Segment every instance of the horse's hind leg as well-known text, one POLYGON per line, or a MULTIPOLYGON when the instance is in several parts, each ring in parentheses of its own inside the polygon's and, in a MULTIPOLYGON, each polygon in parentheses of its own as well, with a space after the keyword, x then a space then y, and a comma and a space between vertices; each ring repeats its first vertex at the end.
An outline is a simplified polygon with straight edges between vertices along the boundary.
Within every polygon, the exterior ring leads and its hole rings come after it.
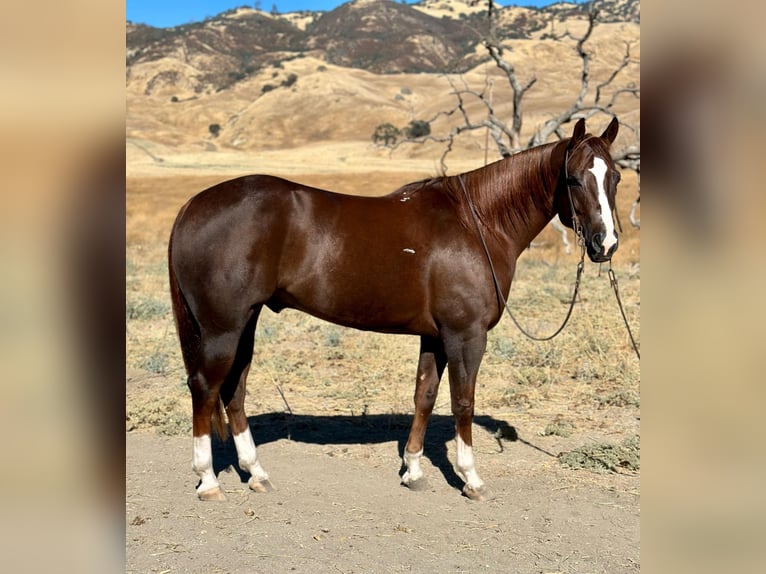
POLYGON ((440 380, 447 361, 441 341, 434 338, 422 337, 414 398, 415 412, 408 440, 403 453, 403 459, 406 469, 402 479, 403 484, 414 490, 422 489, 426 484, 420 464, 420 460, 423 454, 423 447, 426 428, 436 400, 440 380))
POLYGON ((251 474, 248 484, 251 490, 258 492, 266 492, 273 489, 268 474, 262 467, 258 458, 256 446, 249 427, 244 409, 245 385, 246 376, 249 370, 248 364, 242 372, 240 382, 231 401, 226 409, 238 457, 239 468, 251 474))
MULTIPOLYGON (((229 375, 231 382, 235 385, 231 398, 223 396, 230 427, 238 456, 238 463, 241 469, 249 472, 251 476, 248 482, 250 488, 257 492, 266 492, 273 488, 267 474, 262 467, 258 459, 256 448, 244 409, 244 403, 246 391, 246 381, 252 359, 255 329, 260 309, 256 309, 246 327, 239 342, 238 349, 234 365, 229 375)), ((229 379, 223 387, 229 387, 229 379)))
POLYGON ((219 409, 221 387, 231 368, 234 361, 237 336, 228 334, 211 337, 202 337, 200 355, 197 367, 187 380, 192 395, 193 415, 193 460, 192 467, 200 480, 197 490, 198 497, 202 500, 225 500, 225 496, 221 490, 213 469, 211 434, 213 418, 219 423, 218 434, 225 432, 224 422, 221 420, 222 414, 219 409))

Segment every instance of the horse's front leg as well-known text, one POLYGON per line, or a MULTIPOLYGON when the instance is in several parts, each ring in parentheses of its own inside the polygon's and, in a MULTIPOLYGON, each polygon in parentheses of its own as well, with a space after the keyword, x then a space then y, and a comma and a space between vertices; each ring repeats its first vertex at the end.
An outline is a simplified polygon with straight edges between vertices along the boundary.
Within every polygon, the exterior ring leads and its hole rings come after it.
POLYGON ((456 467, 466 482, 462 494, 473 500, 485 500, 491 497, 489 491, 476 471, 472 446, 472 422, 474 411, 474 397, 477 373, 486 348, 487 332, 483 330, 472 335, 464 335, 445 342, 448 358, 452 410, 456 423, 456 467))
POLYGON ((402 477, 402 483, 414 490, 421 490, 427 485, 420 464, 420 460, 423 454, 424 437, 429 419, 433 409, 437 395, 441 377, 447 362, 446 356, 441 340, 435 338, 421 337, 420 354, 418 366, 414 399, 415 407, 415 412, 408 440, 404 450, 403 459, 406 470, 402 477))

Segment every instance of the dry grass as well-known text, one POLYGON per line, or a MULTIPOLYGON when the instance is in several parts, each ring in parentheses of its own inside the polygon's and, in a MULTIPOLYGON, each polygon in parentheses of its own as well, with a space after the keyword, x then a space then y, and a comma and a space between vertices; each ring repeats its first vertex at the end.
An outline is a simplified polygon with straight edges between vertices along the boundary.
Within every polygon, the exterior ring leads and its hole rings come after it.
MULTIPOLYGON (((536 434, 567 439, 576 443, 622 440, 638 434, 640 372, 605 273, 587 262, 578 305, 566 330, 551 342, 534 342, 522 336, 507 317, 491 333, 478 381, 476 411, 535 429, 536 434)), ((294 414, 349 415, 411 413, 418 348, 418 338, 361 332, 336 326, 290 309, 278 315, 264 309, 259 322, 246 402, 248 413, 282 412, 287 408, 276 387, 280 386, 294 414)), ((127 227, 126 308, 128 388, 128 429, 152 428, 166 434, 188 434, 191 404, 169 304, 166 264, 167 237, 177 210, 193 193, 230 176, 212 176, 127 179, 127 227)), ((566 302, 571 293, 577 256, 564 254, 558 234, 547 228, 533 247, 521 257, 509 301, 517 317, 530 331, 546 334, 556 328, 566 312, 566 302)), ((614 263, 626 311, 639 343, 640 245, 638 230, 626 229, 614 263)), ((294 177, 304 182, 347 192, 361 189, 377 194, 420 176, 409 173, 389 174, 382 185, 378 174, 351 173, 294 177)), ((635 181, 626 173, 620 188, 620 212, 625 215, 635 194, 635 181)), ((434 413, 449 414, 449 392, 446 374, 434 413)))

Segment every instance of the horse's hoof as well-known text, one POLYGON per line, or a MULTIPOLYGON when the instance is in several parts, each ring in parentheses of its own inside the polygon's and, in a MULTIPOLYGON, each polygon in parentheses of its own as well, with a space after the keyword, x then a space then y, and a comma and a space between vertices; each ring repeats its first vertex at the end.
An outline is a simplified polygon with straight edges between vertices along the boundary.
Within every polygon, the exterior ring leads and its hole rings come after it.
POLYGON ((251 478, 248 483, 250 489, 256 492, 261 493, 265 493, 270 492, 274 490, 273 486, 269 479, 259 480, 251 478))
POLYGON ((427 490, 429 486, 426 478, 424 477, 418 479, 407 482, 402 482, 402 484, 408 488, 413 491, 422 491, 427 490))
POLYGON ((205 501, 225 501, 226 497, 220 487, 216 487, 205 491, 198 492, 198 499, 205 501))
POLYGON ((484 485, 478 488, 472 487, 466 484, 463 489, 462 494, 471 500, 478 501, 486 501, 491 499, 492 495, 489 489, 484 485))

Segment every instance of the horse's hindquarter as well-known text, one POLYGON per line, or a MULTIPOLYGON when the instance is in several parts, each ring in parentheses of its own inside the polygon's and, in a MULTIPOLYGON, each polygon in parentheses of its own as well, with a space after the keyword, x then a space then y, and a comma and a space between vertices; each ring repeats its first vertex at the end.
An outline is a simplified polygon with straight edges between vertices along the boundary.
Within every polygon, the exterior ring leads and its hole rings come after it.
POLYGON ((201 327, 214 325, 223 330, 239 327, 253 304, 262 303, 273 291, 276 285, 280 246, 287 231, 290 208, 289 196, 282 180, 265 176, 248 176, 224 182, 197 194, 181 209, 172 232, 170 259, 178 282, 201 327))

